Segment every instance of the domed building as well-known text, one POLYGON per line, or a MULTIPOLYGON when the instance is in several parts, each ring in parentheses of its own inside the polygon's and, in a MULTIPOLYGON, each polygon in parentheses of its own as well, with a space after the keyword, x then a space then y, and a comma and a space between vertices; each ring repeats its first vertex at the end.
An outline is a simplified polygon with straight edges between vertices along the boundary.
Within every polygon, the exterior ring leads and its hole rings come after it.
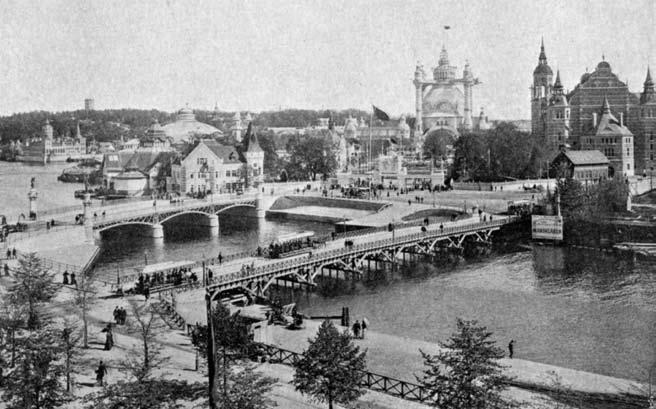
POLYGON ((167 137, 170 137, 173 145, 192 142, 195 137, 200 137, 215 136, 220 137, 224 135, 220 130, 210 125, 197 120, 193 112, 188 106, 178 111, 175 121, 164 126, 162 128, 167 137))
POLYGON ((533 134, 544 138, 545 145, 555 151, 562 147, 580 150, 596 150, 602 152, 609 159, 611 171, 626 176, 637 174, 652 174, 656 165, 656 144, 654 140, 656 133, 656 94, 648 67, 642 92, 632 92, 625 81, 621 81, 613 71, 611 65, 603 56, 593 72, 585 72, 570 93, 565 91, 558 71, 554 82, 552 82, 553 72, 548 64, 543 42, 542 41, 537 68, 533 71, 532 106, 532 128, 533 134))

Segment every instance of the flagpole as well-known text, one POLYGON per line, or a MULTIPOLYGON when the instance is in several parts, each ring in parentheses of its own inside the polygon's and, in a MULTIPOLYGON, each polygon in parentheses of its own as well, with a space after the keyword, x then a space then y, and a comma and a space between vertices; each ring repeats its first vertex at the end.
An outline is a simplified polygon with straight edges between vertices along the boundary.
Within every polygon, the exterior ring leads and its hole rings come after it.
POLYGON ((372 143, 372 126, 374 114, 372 108, 371 116, 370 114, 369 131, 369 163, 367 168, 369 172, 370 171, 372 166, 372 148, 373 150, 372 143))

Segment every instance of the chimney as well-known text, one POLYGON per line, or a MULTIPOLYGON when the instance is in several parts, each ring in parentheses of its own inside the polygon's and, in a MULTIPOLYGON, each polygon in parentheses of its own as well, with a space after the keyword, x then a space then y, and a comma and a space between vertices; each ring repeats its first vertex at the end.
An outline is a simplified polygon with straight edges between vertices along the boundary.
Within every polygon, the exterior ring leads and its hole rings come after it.
POLYGON ((593 113, 593 127, 596 127, 597 125, 597 113, 595 113, 597 112, 593 113))
POLYGON ((620 126, 624 126, 623 122, 624 114, 622 111, 620 114, 620 126))

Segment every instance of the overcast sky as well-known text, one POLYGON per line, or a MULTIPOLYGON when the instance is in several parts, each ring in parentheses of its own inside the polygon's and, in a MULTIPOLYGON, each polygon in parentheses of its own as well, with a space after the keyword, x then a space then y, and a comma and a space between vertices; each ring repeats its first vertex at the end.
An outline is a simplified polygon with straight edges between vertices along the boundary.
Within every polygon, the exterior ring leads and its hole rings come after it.
POLYGON ((80 110, 86 97, 94 97, 97 109, 128 107, 173 111, 188 103, 192 108, 211 109, 216 102, 221 110, 257 111, 284 108, 369 108, 372 103, 395 115, 414 112, 413 72, 418 59, 428 70, 436 65, 442 44, 446 42, 451 62, 460 73, 467 59, 482 84, 474 89, 474 112, 483 106, 491 119, 530 119, 529 88, 539 52, 540 37, 544 36, 549 65, 560 70, 565 89, 572 88, 588 67, 592 71, 604 53, 614 71, 635 91, 641 90, 648 63, 656 70, 656 0, 478 1, 473 0, 317 1, 148 0, 108 1, 71 0, 57 1, 0 0, 0 114, 36 110, 80 110), (443 25, 451 25, 446 39, 443 25))

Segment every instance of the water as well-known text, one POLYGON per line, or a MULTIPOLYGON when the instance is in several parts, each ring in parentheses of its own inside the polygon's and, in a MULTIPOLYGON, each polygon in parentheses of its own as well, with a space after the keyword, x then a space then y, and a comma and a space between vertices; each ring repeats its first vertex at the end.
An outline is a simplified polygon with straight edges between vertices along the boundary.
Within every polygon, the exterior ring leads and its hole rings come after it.
POLYGON ((85 188, 83 184, 67 183, 58 182, 57 178, 63 169, 74 165, 68 163, 43 165, 33 165, 16 162, 12 163, 0 161, 0 214, 6 215, 10 223, 15 223, 21 213, 28 214, 29 210, 29 203, 27 196, 30 189, 30 181, 32 177, 36 177, 36 187, 39 193, 37 201, 37 209, 44 209, 75 205, 82 206, 80 200, 74 198, 74 191, 85 188))
MULTIPOLYGON (((342 306, 350 306, 353 319, 367 315, 373 330, 432 341, 445 340, 455 328, 455 317, 475 319, 493 331, 497 340, 504 348, 510 338, 516 340, 515 353, 520 358, 615 376, 646 380, 648 367, 655 361, 656 313, 656 264, 630 262, 578 249, 535 248, 531 251, 497 255, 478 261, 468 261, 457 267, 437 267, 423 264, 403 274, 386 275, 384 279, 358 284, 352 292, 349 288, 335 296, 313 293, 298 299, 302 311, 312 315, 339 314, 342 306)), ((319 223, 264 220, 241 218, 233 214, 220 216, 220 237, 211 237, 205 228, 167 229, 165 241, 144 238, 127 230, 108 236, 101 244, 100 267, 108 269, 143 264, 147 257, 149 263, 196 258, 244 251, 269 242, 277 235, 296 231, 311 230, 321 234, 334 230, 332 225, 319 223)), ((57 182, 56 177, 66 165, 42 167, 0 162, 0 212, 9 216, 26 211, 30 177, 36 176, 40 208, 65 206, 78 203, 72 192, 81 186, 57 182)))
POLYGON ((349 306, 352 320, 368 317, 372 330, 434 342, 446 340, 455 329, 456 317, 475 319, 492 331, 499 345, 504 348, 511 338, 515 340, 515 355, 519 358, 614 376, 646 381, 649 366, 656 361, 656 346, 653 341, 656 335, 656 264, 636 264, 591 252, 571 249, 535 247, 532 251, 500 255, 477 262, 467 262, 455 268, 419 265, 406 274, 387 274, 386 279, 368 283, 360 283, 347 294, 332 296, 313 294, 297 299, 300 310, 310 315, 338 315, 342 306, 349 306))

